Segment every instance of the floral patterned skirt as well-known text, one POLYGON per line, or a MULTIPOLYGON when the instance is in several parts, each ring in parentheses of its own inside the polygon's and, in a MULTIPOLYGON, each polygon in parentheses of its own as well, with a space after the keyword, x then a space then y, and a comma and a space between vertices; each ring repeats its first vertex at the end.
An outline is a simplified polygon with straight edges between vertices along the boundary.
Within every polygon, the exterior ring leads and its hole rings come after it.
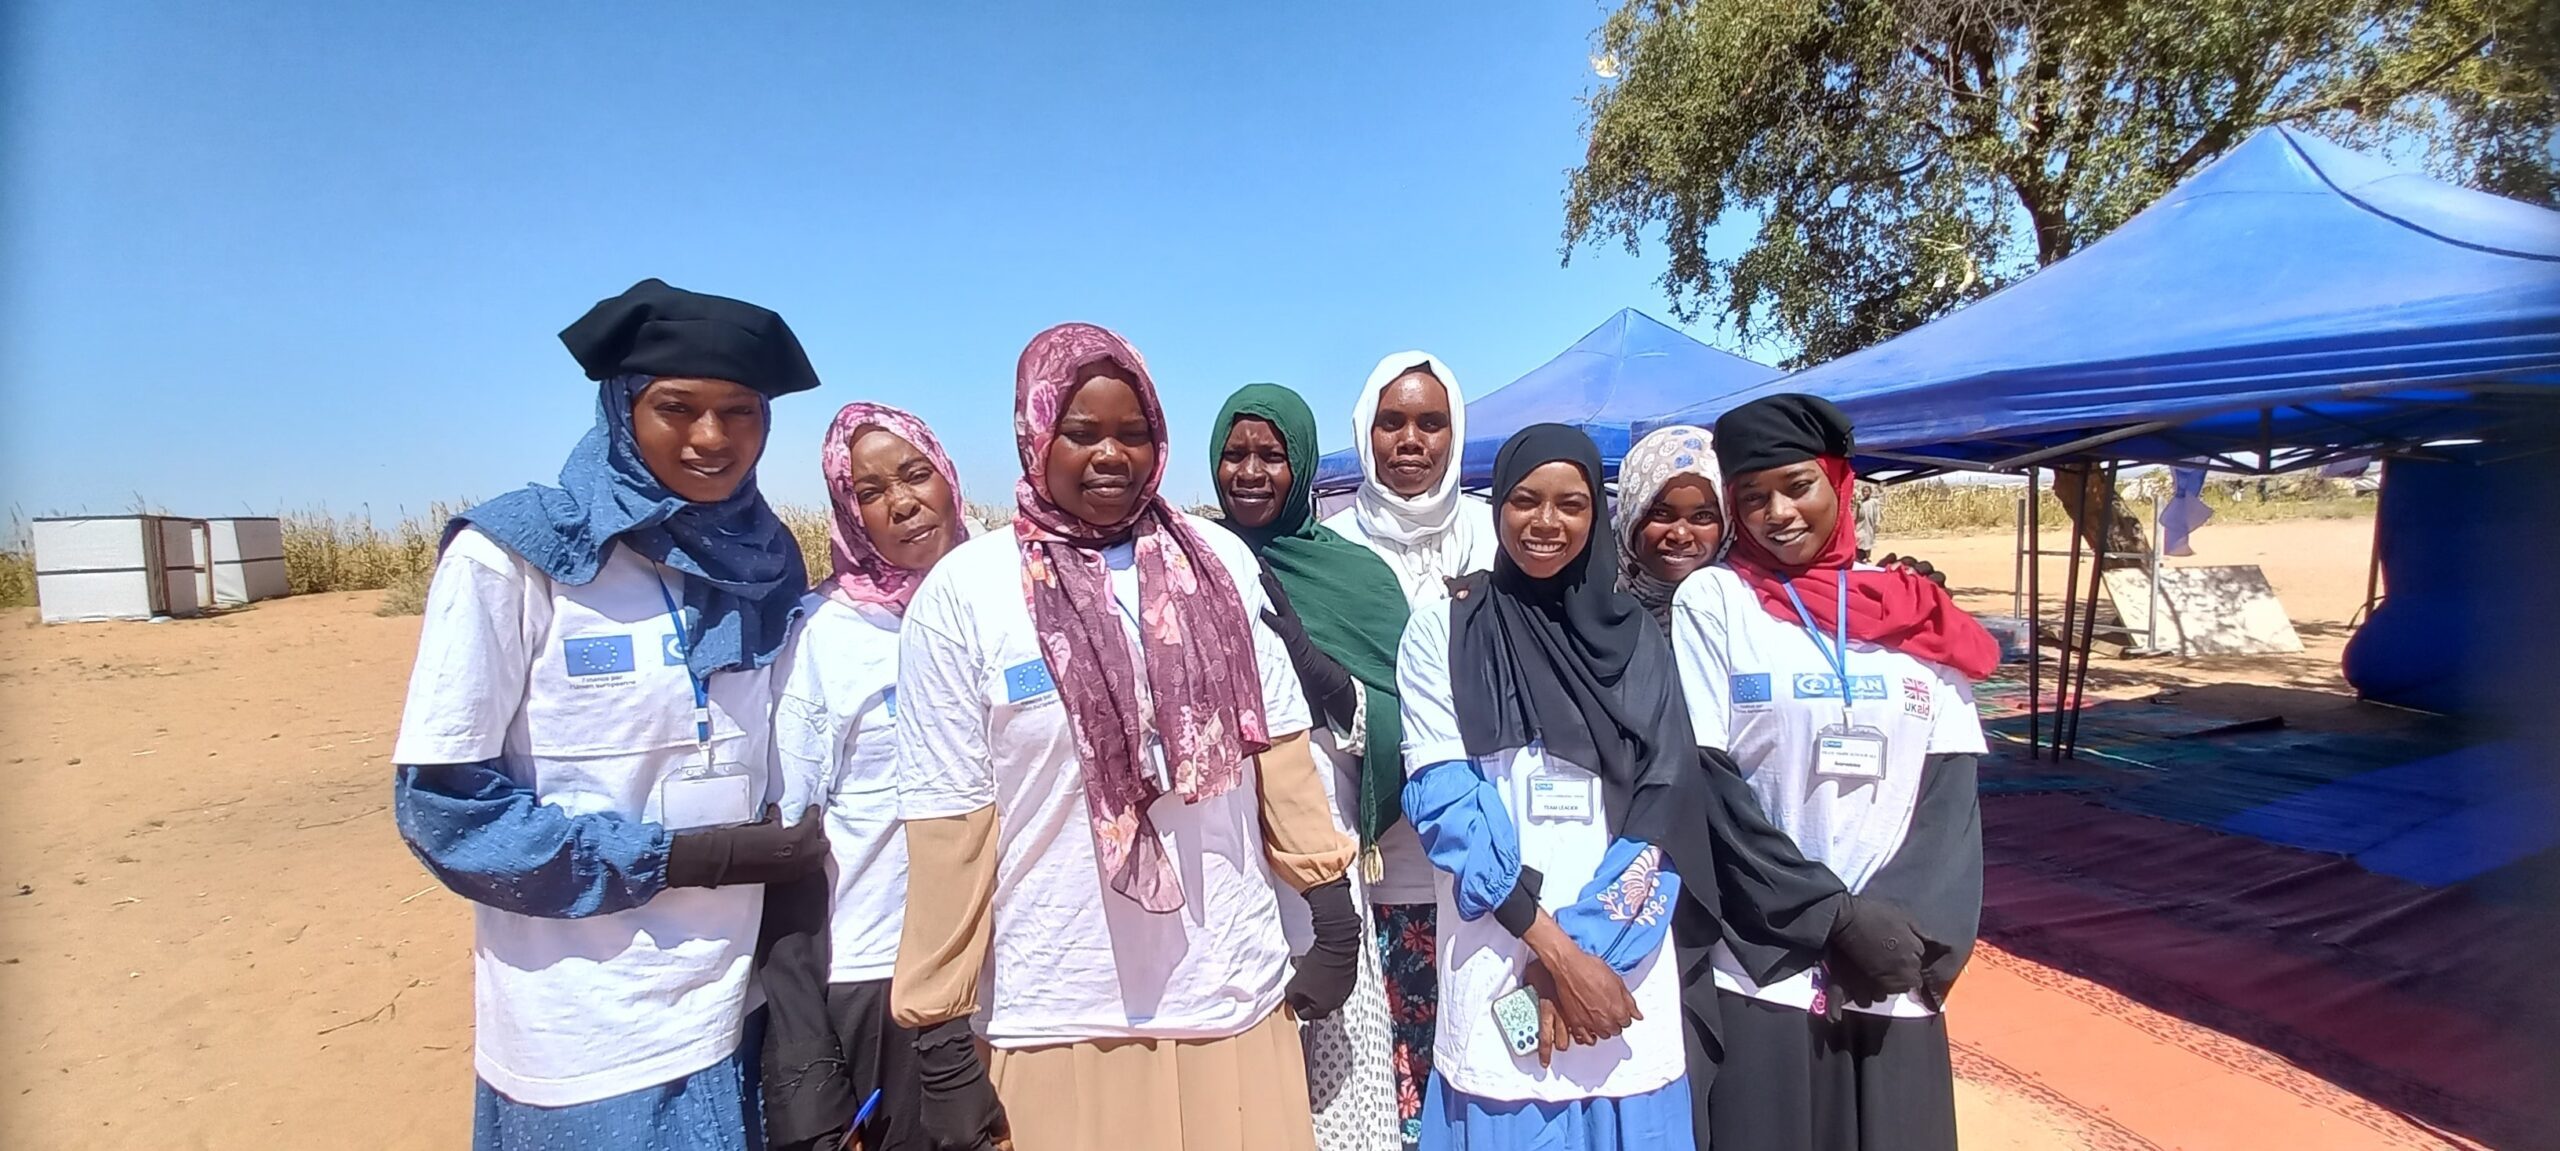
POLYGON ((1436 961, 1436 903, 1374 905, 1375 922, 1390 1024, 1398 1111, 1404 1146, 1409 1149, 1420 1145, 1424 1101, 1432 1069, 1438 997, 1436 961))

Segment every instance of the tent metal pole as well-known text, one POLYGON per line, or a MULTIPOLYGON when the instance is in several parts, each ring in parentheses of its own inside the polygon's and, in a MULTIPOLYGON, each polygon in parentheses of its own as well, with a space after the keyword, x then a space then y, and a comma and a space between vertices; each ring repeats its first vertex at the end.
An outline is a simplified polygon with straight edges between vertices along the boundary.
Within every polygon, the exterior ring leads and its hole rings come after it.
POLYGON ((1994 462, 1988 466, 1991 470, 2006 471, 2029 468, 2123 440, 2170 429, 2178 426, 2176 421, 2155 421, 2116 429, 2034 452, 1994 462))
POLYGON ((2023 619, 2025 614, 2021 600, 2025 587, 2025 568, 2031 543, 2026 534, 2029 515, 2025 501, 2021 500, 2016 507, 2013 528, 2014 542, 2011 617, 2023 619))
POLYGON ((2041 564, 2040 525, 2041 490, 2038 485, 2038 469, 2030 466, 2026 471, 2027 482, 2025 530, 2028 550, 2025 562, 2029 660, 2028 679, 2030 709, 2029 736, 2029 760, 2035 760, 2040 741, 2041 697, 2041 624, 2040 573, 2041 564))
POLYGON ((2156 486, 2152 490, 2150 502, 2151 520, 2150 545, 2146 558, 2147 599, 2145 653, 2156 654, 2160 650, 2157 639, 2160 604, 2159 574, 2164 562, 2165 531, 2161 525, 2162 497, 2156 486))
POLYGON ((2064 587, 2064 600, 2060 631, 2062 658, 2057 672, 2052 757, 2058 763, 2064 757, 2066 710, 2069 705, 2069 686, 2074 655, 2073 638, 2078 615, 2077 591, 2080 569, 2082 516, 2086 515, 2087 482, 2085 475, 2079 488, 2079 508, 2065 508, 2067 534, 2070 548, 2064 587))
POLYGON ((2065 508, 2070 550, 2066 569, 2063 610, 2059 633, 2062 660, 2057 670, 2053 739, 2051 746, 2053 760, 2059 763, 2065 754, 2073 660, 2076 653, 2074 640, 2077 629, 2082 516, 2087 514, 2086 501, 2087 483, 2085 477, 2080 487, 2080 508, 2065 508))
MULTIPOLYGON (((2378 507, 2370 544, 2367 592, 2363 604, 2350 623, 2351 627, 2359 626, 2364 622, 2368 622, 2376 606, 2380 590, 2380 550, 2383 520, 2378 507)), ((2380 497, 2377 492, 2377 506, 2380 497)))
POLYGON ((2115 504, 2115 487, 2119 472, 2119 464, 2111 460, 2107 467, 2102 509, 2098 521, 2098 543, 2093 550, 2087 600, 2082 613, 2081 654, 2067 722, 2066 754, 2076 758, 2077 742, 2081 712, 2085 705, 2086 682, 2094 649, 2094 636, 2099 596, 2103 589, 2104 560, 2108 554, 2105 545, 2112 532, 2115 504))

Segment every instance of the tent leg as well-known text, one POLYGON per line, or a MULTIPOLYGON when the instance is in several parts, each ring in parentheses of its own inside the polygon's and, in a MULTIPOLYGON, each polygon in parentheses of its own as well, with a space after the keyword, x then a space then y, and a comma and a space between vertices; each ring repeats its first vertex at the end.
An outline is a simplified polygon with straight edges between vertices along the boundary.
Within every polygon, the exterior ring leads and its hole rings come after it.
POLYGON ((2038 469, 2030 466, 2027 470, 2026 523, 2026 567, 2029 664, 2028 679, 2030 710, 2029 737, 2029 760, 2037 758, 2041 737, 2041 627, 2040 570, 2041 566, 2040 523, 2041 492, 2038 483, 2038 469))
POLYGON ((2027 615, 2021 600, 2026 584, 2025 569, 2032 540, 2026 535, 2029 521, 2029 514, 2025 501, 2020 501, 2013 522, 2013 534, 2016 546, 2013 555, 2013 569, 2011 617, 2022 619, 2027 615))
MULTIPOLYGON (((2101 542, 2093 552, 2086 602, 2081 615, 2080 658, 2067 715, 2067 732, 2063 740, 2065 754, 2076 758, 2077 742, 2081 711, 2085 706, 2086 683, 2094 647, 2095 620, 2103 584, 2105 549, 2101 542)), ((2106 471, 2106 502, 2099 514, 2097 538, 2101 541, 2111 538, 2115 504, 2115 489, 2119 464, 2111 460, 2106 471)))
POLYGON ((2070 552, 2066 570, 2063 611, 2060 630, 2062 660, 2057 672, 2052 757, 2058 763, 2066 754, 2065 730, 2071 702, 2069 688, 2072 678, 2075 626, 2080 620, 2078 593, 2081 558, 2081 516, 2087 514, 2085 495, 2088 487, 2085 476, 2079 490, 2083 497, 2079 509, 2066 509, 2070 552))
POLYGON ((2350 622, 2351 628, 2357 626, 2369 619, 2377 604, 2381 589, 2380 582, 2380 552, 2382 519, 2377 508, 2375 524, 2369 549, 2369 559, 2367 592, 2362 605, 2350 622))

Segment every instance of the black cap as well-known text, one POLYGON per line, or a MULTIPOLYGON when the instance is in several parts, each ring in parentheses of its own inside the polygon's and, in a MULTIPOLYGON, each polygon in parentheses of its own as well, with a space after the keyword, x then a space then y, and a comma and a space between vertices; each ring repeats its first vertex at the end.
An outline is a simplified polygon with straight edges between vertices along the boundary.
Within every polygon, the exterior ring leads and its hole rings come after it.
POLYGON ((683 290, 651 277, 616 296, 598 303, 559 336, 590 379, 601 381, 623 375, 720 379, 740 384, 771 398, 818 387, 819 381, 796 336, 776 312, 742 301, 683 290))
POLYGON ((1764 397, 1736 408, 1717 418, 1713 430, 1714 447, 1725 478, 1827 456, 1848 457, 1853 449, 1853 428, 1847 416, 1833 403, 1813 395, 1791 393, 1764 397))

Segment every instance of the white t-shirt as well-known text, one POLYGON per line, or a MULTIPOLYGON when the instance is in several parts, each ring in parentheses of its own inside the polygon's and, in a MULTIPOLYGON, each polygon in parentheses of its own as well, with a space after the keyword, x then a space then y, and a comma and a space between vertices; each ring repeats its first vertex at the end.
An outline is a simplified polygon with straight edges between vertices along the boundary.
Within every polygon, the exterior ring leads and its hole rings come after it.
MULTIPOLYGON (((1494 1000, 1518 987, 1532 951, 1488 914, 1470 922, 1461 918, 1454 904, 1454 878, 1435 869, 1439 903, 1437 963, 1440 993, 1433 1066, 1454 1088, 1471 1096, 1496 1100, 1557 1102, 1598 1097, 1624 1098, 1664 1088, 1686 1072, 1677 966, 1669 957, 1669 935, 1625 977, 1643 1017, 1611 1041, 1555 1053, 1550 1066, 1540 1066, 1535 1055, 1513 1056, 1491 1011, 1494 1000)), ((1407 773, 1447 761, 1467 761, 1494 785, 1518 833, 1521 863, 1545 877, 1538 902, 1550 911, 1576 903, 1614 841, 1595 773, 1535 748, 1517 748, 1470 758, 1458 725, 1449 670, 1449 606, 1445 600, 1414 612, 1399 648, 1398 673, 1407 773), (1531 779, 1542 776, 1586 789, 1588 818, 1530 818, 1531 779)))
MULTIPOLYGON (((1369 899, 1381 905, 1429 904, 1438 898, 1434 871, 1409 821, 1400 821, 1381 835, 1377 844, 1383 867, 1383 879, 1369 886, 1369 899)), ((1471 545, 1463 567, 1455 575, 1491 569, 1500 549, 1490 505, 1480 498, 1460 495, 1458 515, 1472 521, 1471 545)), ((1365 533, 1354 507, 1346 507, 1322 521, 1322 525, 1377 553, 1403 579, 1392 554, 1365 533)), ((1409 606, 1418 613, 1431 604, 1446 604, 1448 594, 1445 585, 1435 582, 1405 588, 1409 606)), ((1349 795, 1357 797, 1357 766, 1354 762, 1349 795)))
MULTIPOLYGON (((1256 764, 1248 757, 1243 782, 1224 795, 1192 805, 1166 795, 1148 813, 1186 898, 1175 913, 1151 914, 1109 888, 1098 863, 1072 727, 1036 638, 1015 537, 997 533, 960 545, 935 567, 909 606, 902 635, 897 726, 899 798, 904 819, 945 818, 996 806, 999 844, 990 954, 976 1027, 995 1046, 1011 1048, 1114 1038, 1223 1038, 1254 1027, 1279 1005, 1289 955, 1264 854, 1256 764)), ((1251 625, 1269 734, 1275 739, 1308 730, 1308 712, 1284 646, 1258 618, 1266 606, 1255 558, 1234 537, 1197 518, 1188 520, 1237 587, 1251 625)), ((1115 596, 1134 602, 1135 570, 1114 571, 1115 596)))
MULTIPOLYGON (((1674 650, 1695 735, 1702 746, 1723 749, 1736 761, 1771 821, 1790 836, 1808 858, 1825 863, 1854 893, 1895 856, 1909 831, 1927 755, 1984 753, 1986 748, 1969 683, 1944 667, 1855 639, 1849 641, 1850 724, 1883 733, 1886 743, 1881 779, 1859 782, 1814 773, 1815 733, 1842 722, 1843 707, 1837 673, 1800 622, 1778 619, 1762 607, 1755 592, 1732 569, 1717 564, 1689 576, 1676 593, 1671 627, 1674 650)), ((1713 952, 1718 987, 1773 1003, 1809 1009, 1815 992, 1811 971, 1763 988, 1752 981, 1721 942, 1713 952)), ((1873 1005, 1848 1004, 1849 1009, 1896 1016, 1923 1016, 1933 1012, 1917 995, 1905 993, 1873 1005)), ((1825 631, 1823 646, 1834 643, 1837 632, 1825 631)))
MULTIPOLYGON (((662 780, 698 760, 692 683, 662 589, 682 598, 681 576, 614 546, 593 582, 561 586, 476 529, 465 528, 443 553, 433 579, 393 762, 415 766, 498 760, 543 803, 573 815, 606 812, 657 823, 662 780)), ((763 897, 761 885, 665 890, 638 909, 579 919, 536 918, 475 905, 475 1064, 478 1075, 510 1100, 551 1107, 590 1102, 679 1079, 726 1059, 739 1045, 763 897)), ((753 812, 774 792, 766 769, 772 707, 769 669, 715 674, 708 685, 716 761, 748 767, 753 812)))
POLYGON ((894 732, 899 620, 880 608, 850 606, 814 593, 804 600, 805 617, 775 667, 781 686, 776 707, 774 749, 785 817, 792 820, 811 803, 824 807, 833 893, 831 982, 845 983, 889 979, 893 973, 906 900, 907 854, 897 810, 894 732))

